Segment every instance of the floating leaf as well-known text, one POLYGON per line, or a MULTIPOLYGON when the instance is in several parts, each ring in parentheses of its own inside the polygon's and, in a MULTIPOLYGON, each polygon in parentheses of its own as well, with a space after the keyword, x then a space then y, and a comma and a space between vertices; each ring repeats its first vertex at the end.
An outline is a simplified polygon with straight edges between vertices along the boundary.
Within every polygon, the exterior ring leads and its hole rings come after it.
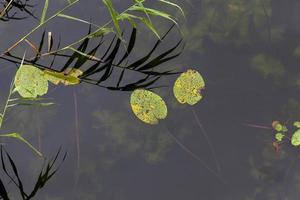
POLYGON ((278 142, 281 142, 283 139, 285 135, 281 133, 276 133, 275 138, 278 142))
POLYGON ((18 70, 15 77, 15 89, 22 97, 27 98, 36 98, 38 95, 41 96, 47 93, 48 89, 48 83, 47 79, 45 79, 43 71, 31 65, 22 65, 18 70))
POLYGON ((132 110, 137 117, 144 122, 150 124, 157 124, 159 120, 159 119, 163 119, 166 118, 167 114, 167 107, 163 99, 158 95, 150 91, 149 91, 142 89, 135 89, 131 95, 131 97, 130 102, 132 110))
POLYGON ((283 125, 278 121, 273 121, 272 124, 273 129, 279 132, 287 132, 288 131, 287 127, 283 125))
POLYGON ((295 121, 293 124, 295 127, 300 128, 300 121, 295 121))
POLYGON ((297 130, 293 135, 291 139, 291 144, 294 146, 299 146, 300 144, 300 130, 297 130))
POLYGON ((178 77, 174 85, 173 91, 176 98, 180 103, 184 104, 186 103, 190 105, 194 105, 195 104, 202 99, 201 90, 205 87, 205 83, 200 73, 195 70, 189 69, 178 77))
POLYGON ((78 69, 71 68, 69 69, 68 69, 64 72, 56 72, 48 70, 44 70, 45 78, 54 84, 57 85, 61 82, 62 83, 65 85, 75 85, 80 83, 80 79, 78 77, 83 73, 82 71, 78 69))

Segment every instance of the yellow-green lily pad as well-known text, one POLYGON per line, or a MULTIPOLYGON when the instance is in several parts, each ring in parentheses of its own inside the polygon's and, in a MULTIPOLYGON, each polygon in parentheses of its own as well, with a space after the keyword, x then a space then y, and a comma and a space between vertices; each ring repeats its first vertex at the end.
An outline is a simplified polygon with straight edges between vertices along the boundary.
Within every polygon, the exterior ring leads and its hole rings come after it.
POLYGON ((294 146, 299 146, 300 144, 300 130, 297 130, 292 136, 291 140, 291 144, 294 146))
POLYGON ((132 110, 137 117, 144 122, 150 124, 158 124, 159 120, 162 119, 166 118, 167 114, 167 108, 166 104, 162 98, 158 95, 150 91, 142 89, 135 89, 131 95, 130 102, 132 110))
POLYGON ((300 128, 300 121, 295 121, 293 124, 295 127, 300 128))
POLYGON ((20 66, 16 74, 14 83, 15 87, 15 89, 22 97, 27 98, 36 98, 37 96, 41 96, 47 93, 48 89, 48 81, 44 76, 44 75, 43 71, 34 66, 30 65, 23 65, 21 66, 20 66))
POLYGON ((175 82, 173 89, 174 95, 177 100, 182 104, 186 103, 190 105, 193 105, 200 101, 202 98, 201 90, 205 88, 205 83, 203 78, 200 73, 195 70, 190 69, 180 75, 175 82))
POLYGON ((285 136, 284 134, 280 133, 276 133, 275 135, 275 139, 279 142, 281 142, 285 136))

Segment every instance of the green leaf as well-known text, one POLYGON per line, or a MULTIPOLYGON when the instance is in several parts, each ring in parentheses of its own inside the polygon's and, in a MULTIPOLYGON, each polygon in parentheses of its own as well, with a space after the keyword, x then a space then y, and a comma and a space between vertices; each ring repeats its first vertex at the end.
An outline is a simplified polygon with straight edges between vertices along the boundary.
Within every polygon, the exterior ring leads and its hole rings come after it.
POLYGON ((182 8, 180 8, 182 7, 177 4, 166 0, 157 0, 160 2, 170 5, 175 7, 181 12, 184 17, 185 17, 185 14, 182 8))
POLYGON ((1 127, 3 120, 3 114, 1 112, 0 117, 0 127, 1 127))
POLYGON ((281 124, 279 121, 273 121, 272 124, 273 129, 279 132, 287 132, 288 130, 286 126, 281 124))
POLYGON ((162 119, 166 118, 167 114, 167 107, 163 99, 158 95, 150 91, 142 89, 135 89, 131 95, 130 102, 132 110, 137 117, 144 122, 150 124, 158 124, 159 120, 162 119))
POLYGON ((280 133, 276 133, 275 135, 275 139, 279 142, 281 142, 285 136, 284 134, 280 133))
POLYGON ((100 27, 97 25, 87 21, 73 16, 62 14, 58 14, 58 18, 59 17, 75 21, 81 22, 87 24, 92 25, 96 27, 100 27))
POLYGON ((95 31, 89 35, 89 38, 92 38, 101 37, 109 33, 113 32, 115 31, 111 28, 99 27, 101 28, 99 28, 95 31))
POLYGON ((291 144, 294 146, 299 146, 300 144, 300 130, 297 130, 292 136, 291 140, 291 144))
POLYGON ((24 143, 38 155, 41 157, 42 157, 42 153, 41 153, 32 145, 18 133, 10 133, 8 134, 4 134, 0 135, 0 137, 5 137, 14 138, 24 143))
POLYGON ((145 18, 142 18, 141 21, 155 34, 157 38, 161 39, 159 33, 158 32, 152 23, 152 22, 145 18))
POLYGON ((142 12, 147 14, 148 15, 156 16, 161 17, 173 22, 174 24, 178 25, 176 20, 172 18, 173 17, 169 14, 165 12, 150 8, 143 7, 136 5, 131 6, 128 10, 131 11, 142 12))
POLYGON ((110 14, 116 30, 119 38, 121 38, 121 31, 118 19, 118 15, 119 15, 115 10, 112 3, 112 0, 102 0, 103 2, 106 6, 110 14))
POLYGON ((45 0, 44 6, 40 21, 40 24, 43 24, 45 21, 48 8, 49 4, 49 0, 45 0))
POLYGON ((22 102, 18 103, 12 104, 7 105, 8 109, 9 107, 20 106, 44 106, 42 107, 54 105, 54 103, 50 102, 46 103, 40 102, 22 102))
POLYGON ((69 4, 71 4, 75 2, 77 0, 67 0, 69 4))
POLYGON ((125 13, 121 13, 118 17, 118 20, 127 20, 135 29, 137 26, 137 25, 135 21, 133 20, 136 19, 141 20, 144 18, 134 15, 124 12, 125 13))
POLYGON ((44 70, 44 77, 51 82, 56 85, 60 84, 58 83, 62 83, 65 85, 76 85, 80 83, 80 79, 78 77, 83 73, 81 70, 73 68, 68 68, 67 71, 68 71, 67 73, 61 72, 57 72, 48 70, 44 70))
POLYGON ((205 83, 200 73, 195 70, 189 69, 178 77, 174 85, 173 90, 175 98, 182 104, 186 103, 190 105, 194 105, 195 104, 202 99, 202 97, 201 90, 205 87, 205 83))
POLYGON ((300 121, 295 121, 293 124, 295 127, 300 128, 300 121))
POLYGON ((37 96, 41 96, 47 93, 48 89, 48 82, 44 75, 43 71, 31 65, 21 65, 18 70, 16 74, 14 82, 15 88, 15 89, 22 97, 27 98, 36 98, 37 96))

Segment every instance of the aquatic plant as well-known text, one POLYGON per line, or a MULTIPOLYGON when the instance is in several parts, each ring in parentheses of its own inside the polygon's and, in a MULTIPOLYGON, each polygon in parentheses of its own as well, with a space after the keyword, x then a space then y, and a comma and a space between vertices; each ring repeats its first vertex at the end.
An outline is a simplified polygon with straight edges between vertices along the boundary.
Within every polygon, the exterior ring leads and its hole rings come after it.
MULTIPOLYGON (((0 128, 1 130, 6 115, 8 110, 16 106, 49 106, 54 104, 51 102, 41 102, 46 99, 36 97, 43 95, 47 93, 48 87, 48 81, 44 77, 42 71, 37 68, 28 65, 24 65, 22 63, 18 70, 10 86, 8 96, 2 112, 0 114, 0 128), (21 97, 14 96, 17 91, 21 97)), ((14 138, 24 143, 34 151, 37 155, 42 156, 42 154, 32 145, 24 138, 18 133, 14 132, 12 133, 0 134, 0 137, 14 138)))
POLYGON ((0 21, 18 20, 22 20, 30 16, 36 18, 33 13, 32 8, 35 6, 30 2, 33 2, 29 0, 5 0, 1 2, 2 6, 1 8, 0 6, 0 21))
POLYGON ((300 145, 300 122, 298 121, 293 122, 294 129, 297 129, 293 131, 291 136, 288 135, 288 131, 289 131, 286 127, 286 126, 281 124, 280 122, 276 121, 274 122, 273 123, 273 128, 278 132, 275 134, 275 138, 278 143, 283 142, 283 139, 287 139, 291 144, 292 145, 296 147, 300 145))
MULTIPOLYGON (((146 123, 153 124, 157 124, 159 119, 164 119, 167 115, 167 107, 165 103, 161 97, 154 93, 146 90, 137 89, 132 92, 130 101, 131 107, 135 115, 140 119, 146 123)), ((194 105, 195 104, 202 99, 201 91, 204 87, 205 83, 200 73, 195 70, 190 69, 185 72, 181 73, 174 83, 173 90, 175 98, 177 99, 179 103, 184 104, 186 103, 190 105, 194 105)))
MULTIPOLYGON (((39 173, 34 185, 30 192, 27 192, 24 187, 23 181, 21 177, 17 167, 11 155, 7 152, 3 146, 0 147, 1 165, 2 169, 1 170, 7 177, 9 182, 11 182, 16 187, 20 197, 23 200, 29 200, 34 198, 41 189, 45 187, 46 183, 48 183, 51 178, 56 174, 62 163, 65 159, 67 154, 61 155, 61 149, 59 149, 55 156, 51 159, 49 159, 39 173), (61 162, 57 163, 59 159, 61 162)), ((0 197, 4 200, 8 200, 13 199, 10 194, 7 186, 12 185, 10 184, 5 184, 3 179, 0 177, 0 197)), ((16 197, 16 195, 13 196, 16 197)))
POLYGON ((131 107, 134 113, 138 118, 146 123, 153 124, 157 124, 159 119, 164 119, 167 115, 167 107, 163 99, 158 95, 150 91, 149 91, 142 89, 136 89, 131 95, 130 101, 131 107))
MULTIPOLYGON (((6 106, 2 115, 3 121, 6 109, 18 105, 36 105, 45 106, 52 105, 52 103, 38 102, 45 99, 39 97, 47 93, 49 87, 48 82, 55 84, 74 85, 85 83, 91 84, 111 90, 132 91, 139 88, 150 89, 152 85, 163 76, 173 75, 178 73, 171 70, 160 71, 154 69, 158 66, 180 55, 182 40, 180 40, 172 47, 158 55, 154 55, 175 25, 178 26, 176 19, 171 15, 163 11, 147 7, 144 1, 134 1, 125 11, 121 12, 116 11, 111 0, 102 0, 112 18, 105 25, 100 26, 74 16, 64 14, 65 11, 77 4, 80 0, 69 1, 66 6, 48 18, 49 1, 45 0, 43 9, 38 24, 0 55, 0 59, 19 65, 14 81, 11 86, 6 106), (50 21, 58 17, 77 22, 84 23, 89 25, 89 29, 87 34, 81 38, 63 47, 59 47, 61 43, 60 38, 55 45, 55 39, 49 31, 46 37, 46 31, 42 32, 40 41, 38 46, 28 38, 40 29, 50 21), (149 30, 155 34, 158 39, 150 51, 143 57, 131 62, 128 59, 135 49, 137 33, 137 27, 136 20, 144 23, 149 30), (172 22, 174 25, 161 37, 151 21, 151 16, 160 17, 172 22), (26 43, 30 49, 34 51, 36 55, 31 58, 22 57, 13 51, 22 43, 26 43), (127 71, 137 73, 144 77, 131 83, 121 84, 127 71), (132 30, 127 44, 121 29, 121 24, 124 20, 130 22, 132 30), (118 73, 120 74, 115 85, 107 85, 101 84, 107 81, 112 75, 118 73), (113 39, 110 39, 107 49, 101 48, 104 43, 104 37, 110 34, 114 35, 113 39), (66 63, 60 68, 55 66, 62 66, 55 63, 57 58, 64 59, 66 63), (11 99, 12 94, 17 91, 22 98, 11 99), (49 58, 52 59, 51 64, 45 64, 49 58), (124 50, 120 46, 125 46, 124 50), (92 45, 96 42, 96 46, 92 45), (93 63, 88 66, 88 63, 93 63)), ((2 137, 11 137, 16 138, 24 142, 40 155, 42 154, 37 150, 19 134, 15 133, 11 134, 3 134, 2 137)), ((164 0, 157 0, 161 3, 179 9, 184 16, 184 14, 180 6, 174 3, 164 0)), ((8 3, 10 4, 4 6, 4 12, 8 18, 8 12, 16 5, 14 0, 8 3)))

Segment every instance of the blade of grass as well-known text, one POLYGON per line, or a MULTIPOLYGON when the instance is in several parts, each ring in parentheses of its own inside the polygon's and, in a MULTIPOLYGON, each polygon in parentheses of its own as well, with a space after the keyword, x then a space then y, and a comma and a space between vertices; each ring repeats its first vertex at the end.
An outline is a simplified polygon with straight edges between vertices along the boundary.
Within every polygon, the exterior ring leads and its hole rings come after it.
POLYGON ((40 24, 43 24, 45 21, 46 17, 49 4, 49 0, 45 0, 45 1, 42 13, 40 20, 40 24))
POLYGON ((24 143, 38 155, 38 156, 43 157, 42 153, 41 153, 31 144, 19 134, 17 133, 10 133, 8 134, 1 134, 0 137, 5 137, 18 139, 20 141, 24 143))
POLYGON ((2 56, 6 54, 7 53, 8 53, 22 42, 29 36, 36 31, 45 24, 47 23, 56 17, 61 13, 62 13, 69 8, 81 0, 75 0, 75 1, 69 4, 59 11, 47 19, 42 23, 41 23, 26 34, 20 39, 10 47, 3 53, 0 55, 2 56))
POLYGON ((119 15, 115 10, 114 8, 111 0, 102 0, 105 5, 107 8, 110 14, 116 30, 117 32, 118 37, 121 38, 121 30, 118 19, 118 15, 119 15))

